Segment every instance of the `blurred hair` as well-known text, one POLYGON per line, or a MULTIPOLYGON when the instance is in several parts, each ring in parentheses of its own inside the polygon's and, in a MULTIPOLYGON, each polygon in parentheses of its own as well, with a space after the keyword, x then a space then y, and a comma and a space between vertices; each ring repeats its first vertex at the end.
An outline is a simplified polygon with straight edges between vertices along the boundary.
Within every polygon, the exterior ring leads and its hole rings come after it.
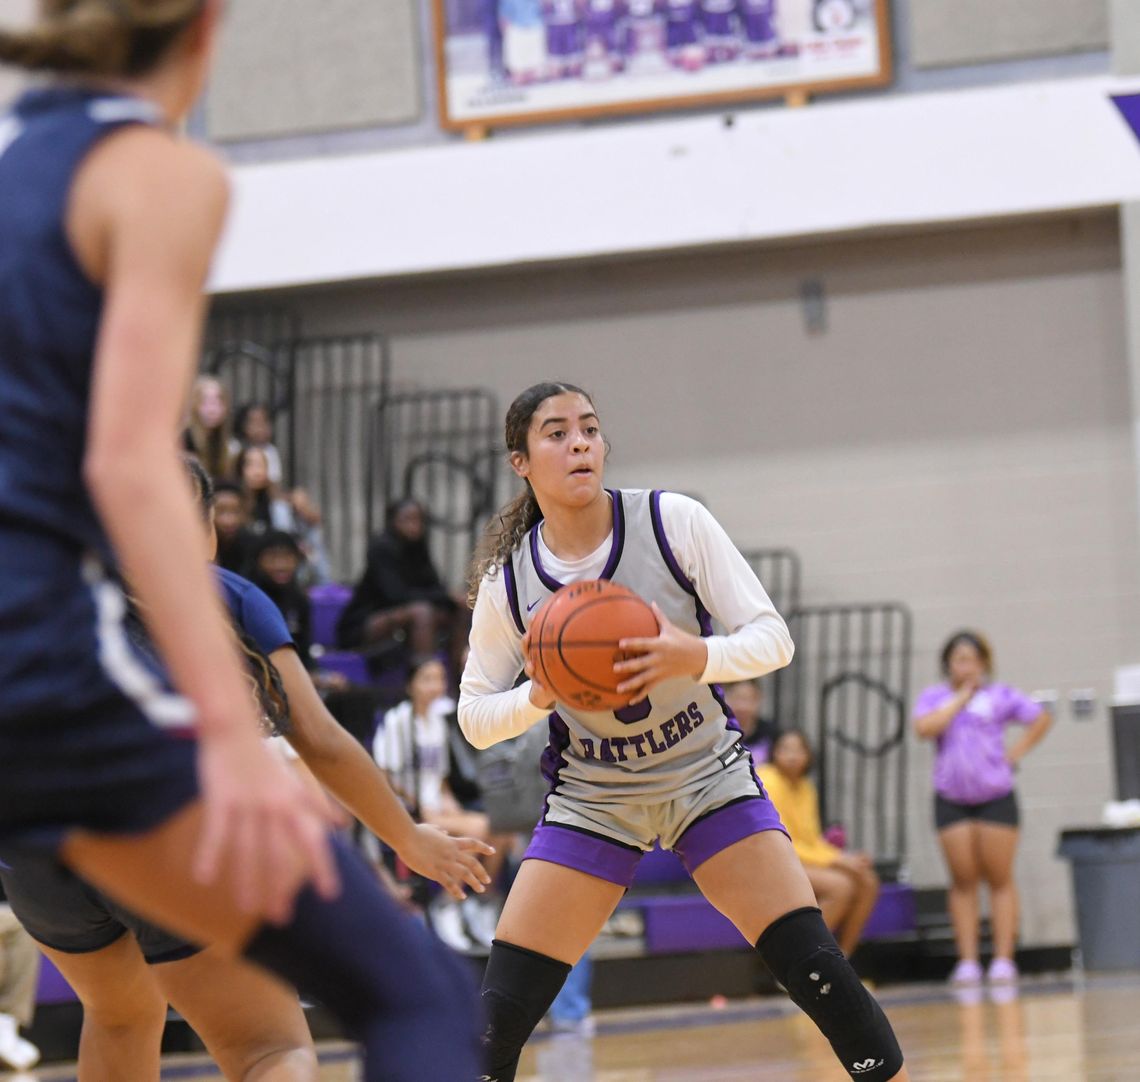
POLYGON ((234 430, 239 439, 245 442, 247 438, 245 430, 251 414, 259 411, 264 413, 272 430, 273 424, 273 416, 269 406, 263 402, 254 401, 243 404, 236 412, 234 424, 234 430))
POLYGON ((193 450, 209 474, 216 479, 231 475, 234 464, 230 449, 232 434, 232 424, 229 395, 224 385, 216 377, 207 375, 196 378, 192 391, 190 416, 187 430, 193 450), (198 412, 204 388, 209 384, 216 384, 227 407, 226 415, 221 424, 211 429, 202 424, 198 412))
POLYGON ((394 531, 395 520, 399 513, 408 507, 414 507, 419 510, 424 520, 426 528, 427 516, 426 508, 420 501, 411 496, 404 496, 389 503, 385 509, 385 529, 390 533, 394 531))
POLYGON ((807 754, 807 763, 805 769, 805 774, 810 772, 815 766, 815 751, 811 742, 803 730, 794 726, 780 731, 772 740, 769 752, 769 759, 774 763, 777 749, 782 742, 789 738, 796 738, 800 740, 807 754))
POLYGON ((212 483, 214 498, 224 493, 236 495, 240 498, 244 499, 244 491, 241 485, 234 481, 228 480, 221 480, 212 483))
POLYGON ((447 671, 447 662, 441 655, 428 653, 413 656, 407 663, 405 685, 409 693, 413 682, 418 674, 427 666, 431 664, 439 664, 444 668, 445 678, 447 671))
POLYGON ((99 77, 134 77, 144 75, 158 65, 184 31, 193 23, 205 7, 205 0, 40 0, 38 22, 25 29, 0 29, 0 61, 27 69, 99 77))
POLYGON ((994 665, 992 648, 985 636, 976 631, 964 629, 954 633, 943 646, 940 657, 942 673, 949 676, 949 664, 952 653, 960 645, 968 645, 974 648, 978 654, 983 666, 988 674, 992 674, 994 665))
POLYGON ((215 490, 213 482, 209 475, 196 456, 184 455, 183 460, 184 466, 190 479, 194 495, 204 520, 208 521, 214 500, 215 490))

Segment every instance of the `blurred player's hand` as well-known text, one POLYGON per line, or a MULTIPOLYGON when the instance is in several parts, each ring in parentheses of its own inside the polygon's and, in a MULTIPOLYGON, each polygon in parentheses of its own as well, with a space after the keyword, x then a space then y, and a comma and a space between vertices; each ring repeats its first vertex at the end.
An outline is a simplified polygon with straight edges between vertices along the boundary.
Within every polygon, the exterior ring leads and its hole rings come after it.
POLYGON ((195 878, 202 883, 218 882, 232 888, 240 908, 282 925, 290 919, 295 896, 303 883, 311 881, 323 898, 335 897, 340 887, 328 839, 333 816, 330 804, 301 783, 280 756, 274 755, 252 726, 233 726, 201 738, 198 764, 203 806, 203 825, 193 866, 195 878))
POLYGON ((467 837, 453 838, 437 827, 426 824, 418 824, 409 841, 397 850, 397 854, 412 871, 438 882, 454 899, 461 900, 465 897, 464 884, 479 893, 483 893, 491 879, 478 856, 495 854, 494 848, 479 840, 467 837))

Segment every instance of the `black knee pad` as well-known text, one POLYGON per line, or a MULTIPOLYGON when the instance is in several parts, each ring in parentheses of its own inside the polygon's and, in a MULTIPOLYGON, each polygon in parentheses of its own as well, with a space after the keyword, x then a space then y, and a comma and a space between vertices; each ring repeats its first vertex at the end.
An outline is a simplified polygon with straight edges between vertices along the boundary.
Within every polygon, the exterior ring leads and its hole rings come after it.
POLYGON ((861 1082, 885 1082, 898 1073, 904 1063, 902 1053, 889 1023, 878 1004, 862 984, 826 926, 818 908, 800 908, 774 921, 757 942, 757 949, 772 974, 787 990, 792 1000, 815 1022, 850 1075, 861 1082))
POLYGON ((485 1055, 485 1082, 514 1082, 521 1050, 563 986, 572 966, 541 954, 495 939, 487 965, 481 995, 487 1023, 483 1040, 485 1055))

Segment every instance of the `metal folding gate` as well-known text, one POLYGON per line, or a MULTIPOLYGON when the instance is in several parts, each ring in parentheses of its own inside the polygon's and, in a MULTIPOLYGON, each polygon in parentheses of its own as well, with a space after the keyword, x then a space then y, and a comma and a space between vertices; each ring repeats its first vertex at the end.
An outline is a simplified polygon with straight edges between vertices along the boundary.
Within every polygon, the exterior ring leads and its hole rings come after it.
POLYGON ((799 608, 801 599, 801 562, 797 553, 787 548, 772 548, 744 551, 742 554, 760 580, 777 611, 785 617, 799 608))
POLYGON ((897 874, 905 864, 907 848, 906 811, 906 728, 909 704, 912 649, 912 619, 908 608, 898 603, 858 603, 845 605, 801 607, 788 613, 788 623, 797 646, 795 660, 776 676, 776 717, 781 726, 802 728, 816 750, 823 823, 842 822, 854 847, 869 850, 890 874, 897 874))
POLYGON ((496 395, 484 389, 460 388, 394 394, 385 398, 373 412, 367 487, 368 519, 374 532, 382 527, 386 506, 407 495, 420 501, 428 512, 432 555, 443 578, 455 589, 462 584, 469 561, 484 524, 499 506, 500 479, 504 455, 500 441, 501 419, 496 395))

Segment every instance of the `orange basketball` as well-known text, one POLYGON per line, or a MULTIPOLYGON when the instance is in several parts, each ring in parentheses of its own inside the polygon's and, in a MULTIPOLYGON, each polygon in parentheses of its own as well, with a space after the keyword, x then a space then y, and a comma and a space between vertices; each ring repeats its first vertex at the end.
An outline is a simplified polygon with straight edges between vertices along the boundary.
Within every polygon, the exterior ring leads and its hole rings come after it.
POLYGON ((588 580, 567 585, 558 590, 540 610, 531 626, 530 657, 539 680, 563 703, 585 711, 611 711, 628 705, 628 695, 617 694, 616 687, 624 678, 613 672, 613 665, 626 657, 618 647, 619 640, 635 637, 655 637, 659 632, 657 620, 649 604, 628 588, 606 580, 588 580))

